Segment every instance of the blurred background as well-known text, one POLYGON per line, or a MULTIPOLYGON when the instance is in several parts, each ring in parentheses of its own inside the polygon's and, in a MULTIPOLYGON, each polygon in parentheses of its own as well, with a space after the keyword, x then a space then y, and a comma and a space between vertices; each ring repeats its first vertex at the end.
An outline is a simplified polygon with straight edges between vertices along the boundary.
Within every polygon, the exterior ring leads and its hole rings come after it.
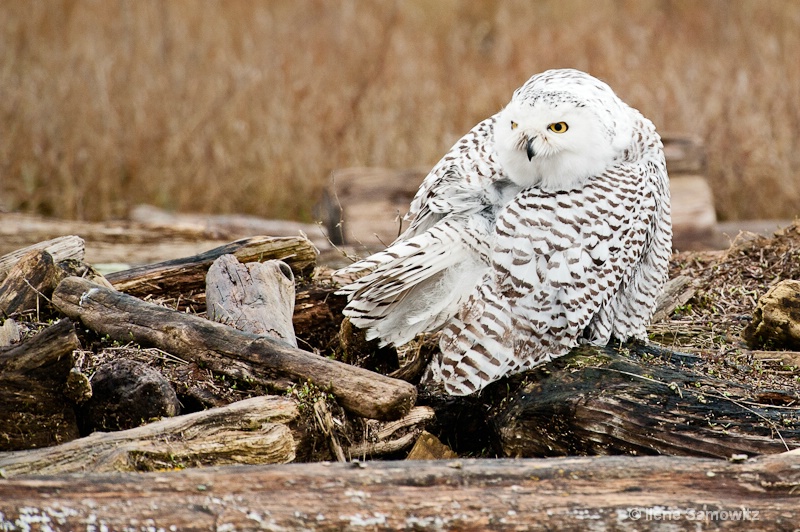
POLYGON ((499 110, 530 75, 552 67, 578 67, 608 82, 623 99, 652 119, 661 132, 699 137, 707 149, 707 171, 719 220, 791 218, 800 213, 800 2, 792 0, 554 0, 482 1, 430 0, 3 0, 0 4, 0 209, 84 220, 122 218, 139 202, 183 212, 254 214, 262 217, 314 221, 313 209, 334 170, 354 166, 405 168, 433 165, 457 139, 479 121, 499 110))

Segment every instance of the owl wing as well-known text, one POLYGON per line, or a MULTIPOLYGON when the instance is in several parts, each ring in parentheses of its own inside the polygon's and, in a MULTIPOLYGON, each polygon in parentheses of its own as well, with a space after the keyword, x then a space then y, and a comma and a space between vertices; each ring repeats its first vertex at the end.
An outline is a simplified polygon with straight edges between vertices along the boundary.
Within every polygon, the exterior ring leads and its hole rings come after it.
POLYGON ((646 165, 621 163, 592 179, 583 189, 552 193, 533 188, 522 191, 498 216, 490 271, 484 275, 456 316, 443 329, 440 360, 433 367, 449 393, 460 396, 472 393, 503 376, 523 371, 566 353, 575 346, 597 312, 606 306, 628 281, 648 248, 648 233, 656 208, 652 185, 654 168, 646 165))
POLYGON ((496 120, 496 115, 481 121, 458 141, 433 168, 423 181, 411 203, 409 211, 404 218, 410 223, 409 227, 397 240, 402 240, 426 231, 447 215, 473 212, 484 208, 486 201, 492 202, 493 198, 484 196, 494 193, 492 186, 505 178, 500 165, 495 161, 493 128, 496 120))
POLYGON ((488 266, 490 223, 484 216, 478 214, 471 216, 448 216, 423 233, 393 244, 387 249, 368 258, 371 268, 365 275, 340 289, 337 293, 347 295, 349 301, 343 312, 356 326, 367 329, 367 339, 381 338, 381 345, 389 344, 402 345, 421 333, 436 329, 454 314, 488 266))
MULTIPOLYGON (((501 188, 492 187, 495 183, 505 178, 500 165, 494 161, 493 134, 494 116, 478 124, 458 141, 432 169, 421 184, 404 219, 410 223, 409 227, 391 244, 390 248, 426 232, 447 217, 458 217, 482 211, 493 202, 500 203, 511 196, 501 188)), ((333 278, 344 282, 374 270, 387 262, 386 252, 381 252, 338 270, 333 278)))
POLYGON ((478 124, 451 149, 424 180, 413 201, 407 219, 411 221, 409 228, 385 250, 335 272, 334 279, 346 283, 338 293, 347 295, 349 300, 344 312, 356 326, 368 329, 367 338, 380 338, 383 343, 404 344, 418 334, 436 329, 452 316, 489 264, 490 240, 496 213, 516 192, 495 160, 492 129, 494 122, 493 116, 478 124))

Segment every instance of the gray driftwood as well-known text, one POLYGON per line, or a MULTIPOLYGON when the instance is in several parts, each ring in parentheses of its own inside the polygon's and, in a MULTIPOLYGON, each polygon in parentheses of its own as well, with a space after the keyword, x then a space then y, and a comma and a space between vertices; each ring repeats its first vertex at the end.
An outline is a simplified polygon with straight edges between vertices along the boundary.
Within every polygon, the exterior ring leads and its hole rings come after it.
POLYGON ((695 284, 692 279, 687 276, 681 275, 671 279, 666 284, 663 291, 658 295, 656 309, 650 323, 657 323, 666 319, 674 312, 677 307, 684 305, 693 297, 696 292, 695 284))
POLYGON ((295 300, 294 274, 286 263, 275 260, 242 264, 232 255, 224 255, 213 263, 206 278, 206 310, 208 319, 231 326, 239 330, 282 340, 297 348, 292 318, 295 300))
POLYGON ((20 343, 0 349, 0 451, 24 449, 47 446, 71 440, 78 437, 78 429, 74 410, 63 394, 70 370, 73 365, 73 351, 81 347, 70 320, 64 319, 20 343))
POLYGON ((21 333, 18 324, 12 319, 6 319, 0 326, 0 348, 9 346, 20 341, 21 337, 21 333))
POLYGON ((157 530, 528 530, 665 530, 717 529, 762 531, 793 530, 800 519, 800 454, 784 453, 738 463, 720 460, 679 457, 579 457, 543 460, 457 460, 386 462, 351 464, 299 464, 212 468, 138 474, 87 474, 0 480, 0 527, 12 528, 17 521, 46 520, 52 529, 75 530, 90 527, 111 530, 150 528, 157 530))
MULTIPOLYGON (((205 230, 164 227, 152 227, 130 222, 105 220, 101 223, 50 218, 20 213, 0 213, 0 254, 8 253, 50 239, 58 240, 62 235, 80 235, 82 240, 86 242, 85 260, 93 264, 104 263, 130 263, 143 264, 189 256, 229 242, 233 238, 217 236, 205 230)), ((56 257, 56 262, 61 262, 62 258, 56 257)))
POLYGON ((99 333, 121 341, 133 341, 146 346, 153 346, 236 378, 249 377, 285 385, 289 382, 309 380, 321 388, 330 391, 344 408, 358 416, 386 420, 397 419, 408 413, 416 399, 416 388, 410 384, 306 352, 280 341, 239 331, 194 315, 171 310, 75 277, 63 280, 52 296, 55 306, 66 315, 82 321, 84 325, 99 333))
POLYGON ((290 427, 297 420, 298 412, 294 401, 287 398, 272 396, 262 396, 241 401, 225 406, 176 417, 167 418, 135 428, 116 432, 95 432, 89 436, 56 446, 34 450, 0 453, 0 470, 5 477, 35 474, 57 474, 86 471, 135 471, 179 468, 206 465, 288 463, 295 458, 297 440, 290 427))
POLYGON ((194 293, 202 295, 208 270, 214 261, 225 254, 232 254, 242 263, 273 259, 282 260, 288 264, 296 275, 309 274, 313 269, 316 259, 316 250, 309 240, 299 237, 272 237, 258 236, 235 241, 194 256, 152 264, 113 273, 106 276, 115 289, 139 297, 156 294, 160 297, 179 297, 194 293))
POLYGON ((220 215, 193 213, 179 213, 168 211, 151 205, 141 204, 132 208, 129 214, 131 220, 145 226, 172 230, 179 228, 186 230, 193 230, 210 234, 218 238, 233 239, 246 237, 251 235, 296 236, 302 234, 310 239, 321 252, 332 248, 321 227, 317 225, 285 220, 266 219, 254 216, 238 214, 226 214, 220 215))
POLYGON ((58 263, 69 259, 79 261, 83 261, 85 252, 85 245, 82 237, 74 236, 64 236, 41 242, 10 252, 0 257, 0 282, 7 276, 10 269, 23 257, 33 251, 45 251, 49 253, 55 263, 58 263))

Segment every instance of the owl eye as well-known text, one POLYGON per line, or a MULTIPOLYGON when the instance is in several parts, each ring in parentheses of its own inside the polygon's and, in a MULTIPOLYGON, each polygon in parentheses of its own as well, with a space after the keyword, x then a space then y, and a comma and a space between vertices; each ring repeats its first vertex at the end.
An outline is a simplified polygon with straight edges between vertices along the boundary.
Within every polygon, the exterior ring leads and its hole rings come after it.
POLYGON ((518 125, 516 122, 512 121, 511 122, 511 128, 512 130, 517 129, 518 125))
POLYGON ((558 133, 562 133, 566 132, 569 128, 567 124, 564 122, 559 122, 557 123, 553 123, 547 126, 547 129, 553 132, 558 133))

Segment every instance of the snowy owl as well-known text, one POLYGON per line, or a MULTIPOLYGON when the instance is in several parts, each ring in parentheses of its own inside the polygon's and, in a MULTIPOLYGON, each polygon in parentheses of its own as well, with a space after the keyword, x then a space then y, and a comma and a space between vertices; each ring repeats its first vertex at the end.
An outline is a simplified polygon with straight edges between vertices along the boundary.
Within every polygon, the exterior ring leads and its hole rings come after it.
POLYGON ((337 271, 337 278, 356 279, 340 289, 350 299, 344 313, 356 326, 367 329, 367 339, 379 338, 382 344, 403 345, 420 333, 441 330, 440 353, 431 363, 431 374, 451 395, 469 395, 503 376, 521 372, 565 354, 581 342, 604 346, 612 339, 644 338, 658 295, 665 283, 671 250, 671 226, 669 188, 662 142, 651 122, 619 99, 607 84, 583 72, 564 68, 536 74, 517 90, 505 109, 478 124, 454 145, 423 181, 406 216, 411 225, 385 250, 337 271))

